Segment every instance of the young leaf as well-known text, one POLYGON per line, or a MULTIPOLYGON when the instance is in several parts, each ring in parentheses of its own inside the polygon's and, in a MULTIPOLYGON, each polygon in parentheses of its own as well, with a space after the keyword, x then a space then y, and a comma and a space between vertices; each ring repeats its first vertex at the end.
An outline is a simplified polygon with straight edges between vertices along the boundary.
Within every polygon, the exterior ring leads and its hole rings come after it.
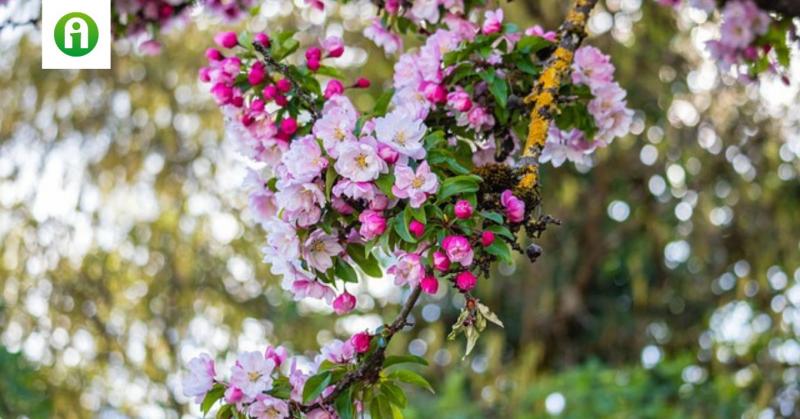
POLYGON ((326 198, 330 203, 331 197, 331 191, 336 179, 336 172, 332 164, 329 164, 326 172, 325 179, 325 194, 326 198))
POLYGON ((395 177, 390 173, 388 174, 384 174, 380 176, 375 180, 375 184, 377 185, 380 190, 390 198, 393 198, 394 196, 392 192, 392 187, 395 182, 395 177))
POLYGON ((501 240, 494 240, 496 241, 486 248, 487 252, 499 258, 503 261, 509 264, 513 264, 513 261, 510 249, 507 243, 501 240))
POLYGON ((336 398, 334 403, 336 411, 341 419, 354 419, 354 408, 352 400, 352 387, 350 387, 345 391, 343 392, 336 398))
POLYGON ((356 272, 353 267, 348 264, 340 258, 336 262, 334 269, 335 276, 346 282, 353 283, 358 283, 358 277, 356 272))
POLYGON ((206 416, 216 402, 221 399, 224 394, 225 388, 222 384, 215 384, 212 388, 206 395, 203 400, 201 404, 201 409, 204 415, 206 416))
POLYGON ((480 215, 485 218, 499 224, 503 224, 504 220, 502 215, 496 212, 492 211, 480 211, 480 215))
POLYGON ((400 408, 404 408, 407 404, 408 400, 403 390, 398 386, 391 382, 387 382, 383 384, 382 383, 380 392, 394 405, 400 408))
POLYGON ((410 222, 411 218, 409 211, 404 211, 402 219, 399 215, 394 219, 394 226, 395 230, 402 240, 411 243, 416 243, 416 239, 413 237, 408 229, 408 223, 410 222))
POLYGON ((376 258, 370 253, 366 252, 364 246, 356 244, 352 244, 348 246, 347 252, 351 257, 359 266, 363 272, 372 277, 377 278, 382 277, 383 272, 376 258))
POLYGON ((414 385, 420 387, 429 391, 435 394, 434 389, 426 379, 417 373, 410 370, 400 369, 392 372, 387 375, 389 379, 398 381, 414 385))
POLYGON ((374 107, 373 111, 373 115, 378 116, 382 116, 386 114, 389 105, 394 94, 394 89, 389 89, 379 96, 374 107))
POLYGON ((303 389, 303 403, 308 403, 314 400, 331 384, 332 376, 331 371, 326 371, 309 378, 306 382, 303 389))
POLYGON ((443 201, 452 196, 465 193, 477 192, 479 189, 480 177, 473 175, 463 175, 449 178, 444 181, 438 195, 438 201, 443 201))

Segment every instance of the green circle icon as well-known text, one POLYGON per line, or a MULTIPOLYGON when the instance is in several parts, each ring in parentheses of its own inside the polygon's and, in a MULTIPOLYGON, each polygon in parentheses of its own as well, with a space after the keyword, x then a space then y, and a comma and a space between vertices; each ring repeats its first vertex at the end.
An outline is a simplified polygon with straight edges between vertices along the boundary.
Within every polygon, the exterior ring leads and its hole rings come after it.
POLYGON ((98 27, 94 20, 89 16, 80 12, 73 12, 63 16, 56 24, 54 32, 55 43, 64 54, 74 57, 80 57, 88 54, 96 47, 99 37, 99 32, 98 27))

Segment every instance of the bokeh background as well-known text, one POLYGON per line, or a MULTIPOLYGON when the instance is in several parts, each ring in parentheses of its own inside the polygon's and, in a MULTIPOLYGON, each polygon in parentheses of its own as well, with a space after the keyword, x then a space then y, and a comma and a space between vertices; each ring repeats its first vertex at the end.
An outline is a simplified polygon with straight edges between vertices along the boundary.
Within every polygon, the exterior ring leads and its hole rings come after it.
MULTIPOLYGON (((534 266, 521 258, 515 266, 502 266, 476 293, 504 319, 506 329, 490 328, 471 357, 462 360, 463 342, 444 340, 460 306, 453 294, 425 297, 415 315, 418 327, 393 341, 393 351, 417 353, 431 362, 422 372, 432 380, 438 395, 414 393, 405 415, 412 418, 532 418, 558 416, 572 418, 670 418, 797 417, 800 410, 800 182, 800 59, 794 50, 791 86, 772 79, 745 86, 718 71, 702 50, 703 43, 715 34, 706 14, 686 10, 677 15, 649 0, 604 0, 590 22, 590 43, 611 54, 636 116, 633 133, 599 152, 592 167, 544 168, 545 209, 564 223, 549 229, 539 243, 546 252, 534 266)), ((214 32, 224 28, 259 30, 295 28, 308 43, 326 34, 342 34, 351 48, 335 63, 352 75, 387 81, 392 62, 359 35, 372 11, 363 3, 328 7, 325 14, 308 9, 302 0, 264 0, 255 15, 238 26, 224 25, 198 13, 160 36, 164 44, 161 56, 141 56, 133 39, 114 43, 112 71, 40 71, 40 35, 36 26, 0 30, 0 417, 179 418, 200 415, 180 392, 180 366, 202 350, 224 360, 237 352, 282 342, 298 353, 315 350, 326 341, 378 324, 396 311, 400 292, 386 280, 373 280, 361 290, 357 313, 339 318, 317 304, 291 301, 260 259, 263 234, 248 214, 241 184, 248 166, 224 139, 222 116, 196 77, 214 32)), ((554 0, 502 2, 508 19, 523 26, 537 23, 555 29, 570 2, 554 0)), ((0 10, 0 22, 38 16, 38 1, 13 0, 0 10)), ((372 104, 368 93, 352 96, 364 110, 372 104)), ((386 86, 375 82, 372 95, 386 86)))

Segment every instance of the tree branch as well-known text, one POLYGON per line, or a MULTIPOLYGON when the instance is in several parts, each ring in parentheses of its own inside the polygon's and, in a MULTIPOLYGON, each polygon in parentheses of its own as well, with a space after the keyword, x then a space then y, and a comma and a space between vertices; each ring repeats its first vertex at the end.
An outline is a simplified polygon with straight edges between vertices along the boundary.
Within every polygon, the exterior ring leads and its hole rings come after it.
POLYGON ((574 53, 586 35, 586 26, 590 13, 599 0, 576 0, 575 4, 560 27, 558 46, 546 63, 542 73, 530 94, 525 99, 525 104, 533 104, 528 136, 523 150, 521 163, 527 168, 519 183, 519 188, 525 190, 532 189, 535 185, 538 177, 537 160, 545 143, 549 127, 557 111, 558 92, 561 86, 563 79, 569 75, 574 53))
POLYGON ((334 390, 330 394, 319 401, 308 405, 296 405, 296 408, 306 413, 318 408, 332 405, 337 397, 343 392, 356 383, 363 381, 373 382, 377 379, 382 368, 383 362, 385 358, 385 352, 392 337, 406 326, 412 325, 408 322, 408 316, 416 304, 421 294, 421 286, 417 285, 403 304, 402 308, 391 324, 388 325, 382 335, 386 341, 386 345, 379 347, 363 361, 357 369, 345 375, 335 386, 334 390))

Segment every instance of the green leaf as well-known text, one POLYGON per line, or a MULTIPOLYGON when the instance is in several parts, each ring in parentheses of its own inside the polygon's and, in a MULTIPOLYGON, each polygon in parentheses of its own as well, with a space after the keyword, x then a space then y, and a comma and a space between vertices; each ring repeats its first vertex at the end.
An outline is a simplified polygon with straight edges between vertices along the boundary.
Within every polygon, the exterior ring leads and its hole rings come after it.
POLYGON ((332 375, 330 371, 325 371, 325 372, 312 376, 306 382, 303 389, 303 403, 308 403, 316 399, 331 383, 332 375))
POLYGON ((345 74, 340 70, 334 67, 329 66, 321 65, 316 72, 316 74, 330 77, 335 78, 340 80, 345 78, 345 74))
POLYGON ((427 390, 435 394, 435 392, 433 388, 427 380, 419 374, 415 372, 410 370, 401 369, 399 370, 395 370, 388 374, 389 379, 398 381, 414 385, 427 390))
POLYGON ((491 254, 498 257, 503 261, 509 264, 513 263, 510 249, 507 243, 501 240, 495 240, 490 246, 486 247, 486 251, 491 254))
POLYGON ((507 83, 503 78, 497 77, 495 73, 487 70, 480 73, 481 78, 487 83, 490 91, 495 98, 499 106, 503 108, 507 107, 508 93, 508 87, 507 83))
POLYGON ((481 181, 481 177, 474 175, 461 175, 445 179, 443 183, 438 195, 438 200, 441 202, 452 196, 465 193, 477 192, 479 189, 479 184, 481 181))
POLYGON ((479 214, 483 217, 496 223, 500 224, 504 224, 504 220, 503 216, 499 213, 492 211, 480 211, 479 214))
POLYGON ((355 244, 350 244, 347 249, 347 252, 351 257, 359 266, 362 271, 371 277, 378 278, 383 276, 383 272, 378 261, 371 253, 367 252, 363 245, 355 244))
POLYGON ((358 283, 358 276, 354 268, 347 263, 341 258, 337 258, 334 268, 334 272, 336 277, 346 282, 353 283, 358 283))
POLYGON ((387 398, 390 403, 400 408, 404 408, 408 402, 407 398, 403 390, 398 386, 391 382, 387 382, 382 384, 380 389, 380 393, 387 398))
POLYGON ((232 411, 233 407, 232 405, 226 404, 225 403, 218 411, 216 415, 216 419, 227 419, 232 417, 233 415, 232 411))
POLYGON ((501 225, 492 225, 487 228, 487 230, 513 241, 516 241, 516 237, 511 232, 508 228, 501 225))
POLYGON ((375 181, 375 183, 381 191, 385 194, 390 198, 394 198, 394 194, 392 192, 392 187, 395 182, 395 177, 390 173, 384 174, 378 177, 375 181))
POLYGON ((332 188, 335 182, 337 174, 332 164, 329 164, 326 171, 325 180, 325 195, 328 202, 332 201, 331 200, 331 194, 332 188))
POLYGON ((409 205, 409 206, 405 208, 410 212, 410 216, 414 219, 424 224, 427 224, 427 220, 426 218, 424 206, 418 208, 414 208, 409 205))
POLYGON ((354 419, 354 408, 352 398, 352 387, 349 387, 346 391, 342 392, 335 400, 334 405, 336 411, 341 419, 354 419))
POLYGON ((212 388, 206 395, 203 400, 201 404, 201 409, 204 415, 207 415, 215 403, 223 397, 225 391, 225 387, 221 384, 215 384, 212 388))
POLYGON ((516 45, 516 50, 528 54, 534 53, 547 47, 553 45, 551 42, 537 36, 524 36, 516 45))
POLYGON ((410 222, 411 218, 409 211, 405 210, 404 211, 401 219, 400 214, 394 218, 394 228, 397 233, 401 239, 409 243, 416 243, 417 241, 411 234, 408 228, 408 223, 410 222))
POLYGON ((479 331, 472 325, 465 327, 465 335, 467 339, 467 344, 465 353, 464 358, 470 354, 474 348, 480 335, 479 331))
POLYGON ((282 399, 287 399, 290 397, 292 388, 287 377, 280 377, 275 379, 273 383, 272 388, 268 393, 274 397, 282 399))
POLYGON ((406 363, 414 363, 427 366, 428 362, 424 358, 414 355, 391 355, 386 357, 383 363, 383 367, 387 368, 394 365, 406 363))
POLYGON ((385 115, 387 111, 392 98, 394 94, 394 89, 389 89, 380 95, 377 100, 372 113, 376 116, 381 116, 385 115))

